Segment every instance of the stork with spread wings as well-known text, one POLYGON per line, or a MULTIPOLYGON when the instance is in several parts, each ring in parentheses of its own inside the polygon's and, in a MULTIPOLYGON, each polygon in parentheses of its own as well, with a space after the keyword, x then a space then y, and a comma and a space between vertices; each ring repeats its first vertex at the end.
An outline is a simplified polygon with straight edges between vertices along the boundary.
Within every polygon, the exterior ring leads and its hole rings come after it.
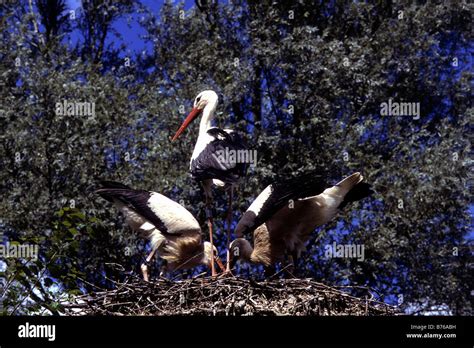
POLYGON ((129 226, 143 237, 150 240, 152 250, 141 267, 144 280, 149 281, 149 272, 148 265, 156 253, 167 262, 164 271, 173 271, 179 269, 190 269, 202 264, 210 267, 214 258, 221 269, 226 270, 218 257, 216 248, 208 242, 203 242, 199 223, 188 210, 176 202, 157 192, 133 189, 120 183, 109 181, 102 181, 99 188, 95 192, 115 205, 123 214, 129 226))
POLYGON ((325 179, 320 176, 313 174, 305 175, 267 186, 253 202, 244 214, 238 223, 235 232, 240 237, 231 242, 230 249, 232 267, 239 260, 264 265, 268 274, 273 274, 273 268, 276 263, 284 260, 286 254, 292 261, 293 265, 305 249, 305 245, 315 228, 327 223, 335 217, 338 211, 349 203, 363 199, 372 193, 369 184, 363 182, 363 176, 358 172, 345 178, 334 186, 328 185, 325 179), (253 247, 248 240, 241 237, 253 233, 253 247))

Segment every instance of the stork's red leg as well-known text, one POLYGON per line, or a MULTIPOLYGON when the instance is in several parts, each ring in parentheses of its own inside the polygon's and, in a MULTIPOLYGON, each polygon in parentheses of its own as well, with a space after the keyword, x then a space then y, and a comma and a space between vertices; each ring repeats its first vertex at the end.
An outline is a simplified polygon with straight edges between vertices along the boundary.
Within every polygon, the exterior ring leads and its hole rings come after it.
POLYGON ((234 187, 230 186, 229 191, 228 211, 227 218, 227 248, 226 269, 226 273, 230 273, 231 272, 230 267, 230 247, 231 239, 230 241, 231 235, 232 214, 233 193, 233 188, 234 187))
MULTIPOLYGON (((213 220, 211 216, 208 216, 208 225, 210 242, 211 246, 211 250, 214 250, 213 235, 213 231, 212 227, 213 223, 213 220)), ((211 252, 211 273, 212 277, 215 277, 216 275, 215 265, 214 252, 211 252)))
POLYGON ((144 280, 147 282, 149 281, 148 264, 153 258, 155 253, 157 249, 153 249, 147 257, 145 261, 146 262, 141 265, 141 269, 144 280))
POLYGON ((214 277, 216 276, 215 264, 214 251, 213 253, 214 248, 213 237, 213 223, 211 198, 211 194, 209 191, 209 187, 206 191, 207 186, 204 186, 206 205, 206 215, 209 233, 209 239, 211 246, 211 276, 214 277))

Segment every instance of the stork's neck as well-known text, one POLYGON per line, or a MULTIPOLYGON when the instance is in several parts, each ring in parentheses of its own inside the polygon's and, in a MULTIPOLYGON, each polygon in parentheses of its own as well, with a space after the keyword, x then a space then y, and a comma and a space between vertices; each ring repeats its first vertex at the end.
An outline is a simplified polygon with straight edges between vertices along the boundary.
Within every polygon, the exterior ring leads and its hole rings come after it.
POLYGON ((203 252, 201 258, 200 256, 199 264, 204 265, 210 267, 211 261, 211 259, 210 255, 207 255, 206 252, 203 252))
POLYGON ((255 250, 250 243, 246 240, 242 238, 238 238, 241 242, 241 246, 239 250, 240 254, 240 258, 248 262, 255 262, 255 250))
POLYGON ((204 107, 203 112, 200 123, 199 131, 199 135, 205 134, 210 127, 211 129, 211 124, 214 117, 214 112, 216 108, 217 101, 215 102, 209 103, 204 107))

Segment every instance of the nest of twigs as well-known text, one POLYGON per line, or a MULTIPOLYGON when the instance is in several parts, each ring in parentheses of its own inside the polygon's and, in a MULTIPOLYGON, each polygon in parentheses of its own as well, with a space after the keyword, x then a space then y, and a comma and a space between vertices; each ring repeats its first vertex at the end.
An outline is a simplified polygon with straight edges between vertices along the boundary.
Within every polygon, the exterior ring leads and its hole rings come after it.
POLYGON ((364 297, 353 297, 348 292, 355 287, 330 287, 310 279, 280 279, 260 281, 235 277, 214 278, 195 278, 177 281, 173 281, 163 278, 150 282, 128 280, 122 283, 116 283, 116 288, 112 290, 102 291, 76 297, 74 302, 64 306, 67 314, 74 315, 208 315, 214 316, 287 315, 396 315, 397 309, 375 299, 372 292, 364 288, 357 288, 358 292, 366 290, 364 297))

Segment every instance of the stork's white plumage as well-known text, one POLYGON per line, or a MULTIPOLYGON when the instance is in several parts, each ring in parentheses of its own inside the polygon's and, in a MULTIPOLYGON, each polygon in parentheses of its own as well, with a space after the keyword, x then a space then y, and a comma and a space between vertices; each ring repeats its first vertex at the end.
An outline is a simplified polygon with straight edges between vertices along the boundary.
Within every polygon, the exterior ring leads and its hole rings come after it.
MULTIPOLYGON (((199 135, 192 154, 190 164, 190 171, 193 177, 202 184, 206 201, 208 224, 211 244, 213 244, 212 223, 211 205, 212 199, 212 185, 225 186, 229 189, 229 204, 227 218, 227 246, 230 242, 230 229, 232 210, 232 199, 233 185, 235 185, 239 178, 243 176, 246 170, 247 164, 235 161, 230 161, 222 154, 231 152, 236 153, 247 149, 241 137, 235 132, 229 129, 223 129, 212 126, 212 122, 218 101, 218 96, 213 90, 207 90, 198 94, 194 101, 193 108, 180 127, 172 139, 173 142, 180 136, 193 120, 202 114, 199 129, 199 135)), ((215 273, 214 263, 213 262, 211 268, 213 277, 215 273)), ((229 270, 229 256, 227 259, 227 270, 229 270)))
POLYGON ((127 223, 134 231, 139 232, 141 236, 150 240, 152 250, 141 268, 145 281, 149 280, 148 264, 156 253, 167 262, 165 270, 169 271, 192 268, 201 264, 209 266, 217 250, 208 242, 202 242, 201 235, 201 229, 198 222, 190 212, 182 206, 163 195, 153 191, 137 190, 116 182, 102 181, 99 188, 95 192, 114 204, 124 215, 127 223))
POLYGON ((241 237, 253 232, 253 247, 245 238, 238 238, 230 244, 230 253, 233 263, 239 259, 250 262, 264 264, 269 272, 276 263, 283 260, 286 254, 294 263, 305 249, 305 245, 314 229, 332 220, 340 209, 350 202, 359 200, 371 194, 370 185, 363 183, 363 176, 359 173, 354 173, 333 186, 328 185, 324 179, 313 175, 296 178, 279 184, 273 184, 266 187, 250 206, 239 221, 236 228, 236 234, 241 237))

